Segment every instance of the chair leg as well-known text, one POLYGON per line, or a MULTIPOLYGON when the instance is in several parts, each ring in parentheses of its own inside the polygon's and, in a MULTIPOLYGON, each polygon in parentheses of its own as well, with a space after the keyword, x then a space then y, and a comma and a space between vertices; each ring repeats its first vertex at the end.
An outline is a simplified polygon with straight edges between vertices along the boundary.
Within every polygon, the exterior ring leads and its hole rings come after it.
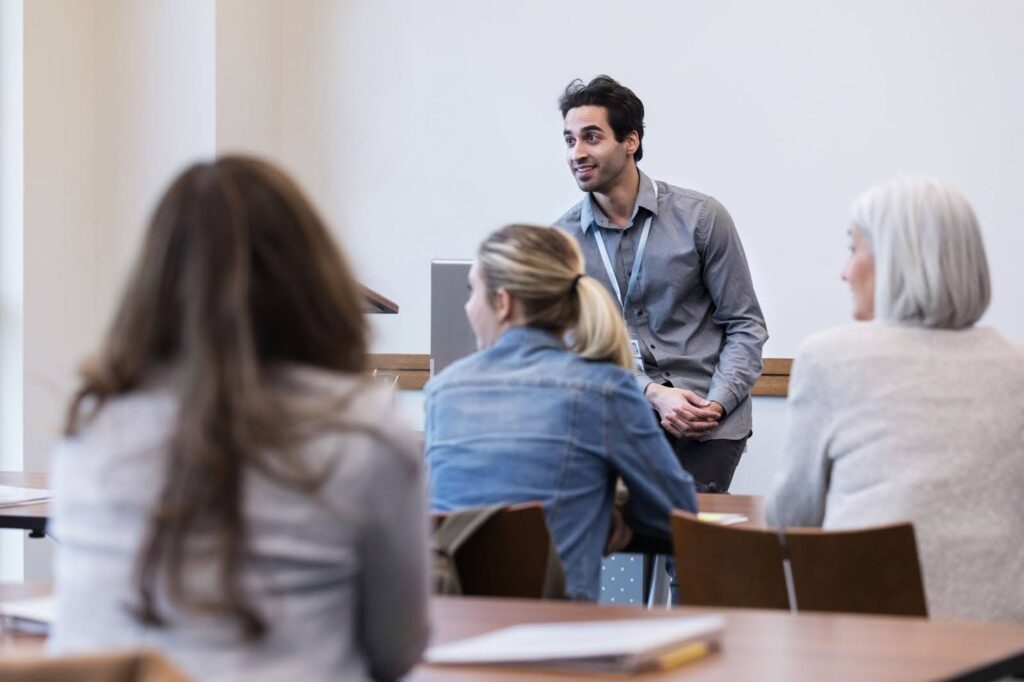
POLYGON ((671 608, 671 579, 667 571, 667 557, 663 555, 653 556, 650 585, 647 595, 646 604, 648 609, 659 607, 671 608))

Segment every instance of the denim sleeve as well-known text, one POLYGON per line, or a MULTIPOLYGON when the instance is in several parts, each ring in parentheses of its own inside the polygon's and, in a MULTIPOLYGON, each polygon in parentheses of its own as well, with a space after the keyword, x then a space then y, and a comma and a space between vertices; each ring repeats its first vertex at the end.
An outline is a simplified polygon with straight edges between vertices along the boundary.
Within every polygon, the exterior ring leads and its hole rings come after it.
POLYGON ((614 388, 608 400, 608 444, 613 467, 629 489, 629 501, 626 508, 627 523, 637 532, 650 538, 668 540, 670 536, 669 516, 674 508, 696 513, 697 507, 693 479, 679 464, 656 420, 652 409, 636 386, 633 377, 624 374, 622 379, 614 388))

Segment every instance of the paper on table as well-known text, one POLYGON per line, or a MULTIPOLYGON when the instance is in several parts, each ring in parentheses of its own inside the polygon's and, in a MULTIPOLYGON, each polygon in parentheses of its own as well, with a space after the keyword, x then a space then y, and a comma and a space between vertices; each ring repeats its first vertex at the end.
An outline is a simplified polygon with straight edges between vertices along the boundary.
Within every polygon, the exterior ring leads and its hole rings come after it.
POLYGON ((49 489, 28 488, 0 485, 0 507, 13 506, 42 502, 50 499, 51 495, 49 489))
POLYGON ((731 525, 743 523, 750 521, 748 517, 744 515, 736 513, 727 513, 701 512, 697 515, 699 520, 711 523, 715 523, 721 525, 731 525))
POLYGON ((562 663, 591 660, 607 662, 615 658, 627 669, 689 642, 702 641, 716 641, 724 627, 724 620, 720 615, 677 618, 652 618, 608 621, 526 624, 505 628, 486 634, 432 647, 426 653, 424 659, 427 663, 456 664, 562 663))
POLYGON ((53 597, 49 596, 28 598, 0 603, 0 612, 8 621, 13 629, 23 632, 42 634, 46 634, 49 626, 53 621, 55 604, 53 597))

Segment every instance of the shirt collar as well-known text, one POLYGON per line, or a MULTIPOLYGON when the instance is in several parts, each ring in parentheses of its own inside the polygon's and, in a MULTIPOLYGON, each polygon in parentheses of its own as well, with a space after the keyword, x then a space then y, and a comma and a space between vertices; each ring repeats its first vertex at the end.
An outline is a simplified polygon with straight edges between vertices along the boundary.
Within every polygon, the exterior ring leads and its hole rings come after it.
MULTIPOLYGON (((658 215, 658 199, 651 180, 647 175, 638 169, 639 177, 639 190, 632 214, 632 219, 635 219, 640 208, 644 208, 654 215, 658 215)), ((594 199, 592 193, 588 192, 582 201, 580 217, 582 230, 586 234, 591 226, 596 223, 599 216, 602 222, 607 223, 607 219, 594 199)))

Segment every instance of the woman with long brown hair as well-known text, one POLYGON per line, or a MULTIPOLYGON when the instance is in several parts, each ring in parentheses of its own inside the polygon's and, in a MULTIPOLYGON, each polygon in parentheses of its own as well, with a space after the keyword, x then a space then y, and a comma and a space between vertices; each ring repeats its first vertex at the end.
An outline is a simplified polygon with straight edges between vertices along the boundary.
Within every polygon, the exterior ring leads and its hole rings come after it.
POLYGON ((365 380, 366 338, 359 288, 327 230, 299 189, 283 173, 266 163, 244 157, 226 157, 189 167, 174 181, 157 206, 136 265, 104 345, 85 367, 54 462, 54 533, 61 541, 56 562, 57 614, 51 648, 59 653, 140 646, 158 647, 187 672, 201 679, 376 679, 398 677, 418 659, 426 640, 426 525, 422 473, 410 436, 393 424, 391 397, 365 380))

